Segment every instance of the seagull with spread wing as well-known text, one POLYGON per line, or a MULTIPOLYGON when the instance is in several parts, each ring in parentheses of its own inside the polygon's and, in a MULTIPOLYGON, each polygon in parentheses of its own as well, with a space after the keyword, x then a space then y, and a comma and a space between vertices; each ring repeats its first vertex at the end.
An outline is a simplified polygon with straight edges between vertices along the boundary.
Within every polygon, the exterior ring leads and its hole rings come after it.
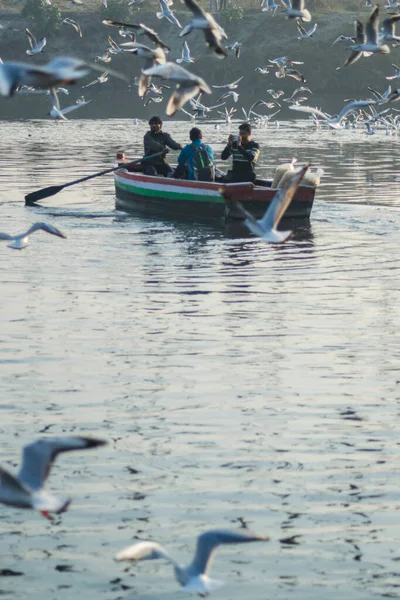
POLYGON ((241 48, 243 44, 237 41, 234 42, 226 46, 225 47, 235 53, 236 58, 240 58, 241 48))
POLYGON ((75 21, 69 18, 66 18, 61 21, 61 22, 69 25, 72 26, 79 36, 82 37, 82 31, 80 25, 75 21))
POLYGON ((245 76, 241 76, 240 78, 230 83, 222 85, 212 85, 213 88, 221 89, 223 88, 227 88, 230 90, 238 89, 237 88, 239 83, 243 78, 245 76))
POLYGON ((43 48, 45 47, 47 42, 45 37, 41 38, 39 42, 36 41, 36 39, 30 31, 26 28, 26 32, 28 40, 30 47, 30 49, 26 50, 26 54, 30 56, 43 52, 43 48))
POLYGON ((120 34, 122 29, 127 35, 131 31, 139 35, 144 35, 150 39, 156 46, 161 48, 166 51, 169 51, 170 49, 160 38, 156 32, 152 29, 141 23, 139 24, 128 24, 117 21, 114 21, 110 19, 103 19, 102 23, 109 26, 114 26, 120 28, 120 34))
POLYGON ((297 38, 301 40, 307 38, 311 38, 315 32, 317 28, 317 23, 316 23, 308 30, 305 29, 301 24, 300 20, 296 20, 296 24, 300 37, 297 38))
POLYGON ((281 0, 285 7, 282 12, 286 14, 286 18, 291 19, 299 19, 304 22, 310 22, 312 17, 310 13, 305 7, 305 0, 281 0))
POLYGON ((0 467, 0 502, 17 508, 38 510, 46 518, 53 520, 51 513, 58 514, 66 510, 71 502, 71 498, 63 496, 56 496, 44 490, 44 486, 51 469, 52 465, 58 454, 76 450, 83 450, 105 445, 107 441, 81 436, 72 436, 56 438, 44 438, 24 447, 21 469, 16 477, 0 467))
POLYGON ((400 14, 395 14, 383 20, 381 30, 380 41, 384 41, 395 42, 397 47, 400 42, 400 37, 396 36, 396 32, 395 30, 397 22, 400 20, 400 14))
POLYGON ((200 77, 196 76, 177 64, 171 62, 167 62, 142 71, 145 76, 155 76, 170 81, 175 82, 176 86, 175 90, 170 98, 166 108, 166 114, 171 117, 189 100, 200 93, 206 93, 211 94, 212 92, 207 83, 200 77))
POLYGON ((78 101, 74 104, 69 106, 62 109, 54 104, 49 112, 49 116, 56 120, 67 120, 65 115, 90 103, 93 100, 87 100, 83 99, 78 101))
POLYGON ((105 71, 96 78, 90 82, 80 87, 83 89, 94 85, 97 84, 102 84, 107 82, 109 73, 108 71, 105 71))
POLYGON ((374 100, 363 100, 361 101, 355 101, 345 105, 336 117, 333 117, 327 114, 316 108, 300 105, 293 105, 289 106, 289 109, 308 113, 315 115, 325 121, 330 128, 335 129, 343 129, 343 125, 342 122, 345 116, 349 113, 354 113, 355 109, 362 108, 378 103, 374 100))
POLYGON ((194 60, 191 56, 189 47, 187 42, 185 40, 182 47, 182 51, 181 58, 176 59, 176 62, 179 64, 186 62, 187 63, 192 63, 195 61, 194 60))
MULTIPOLYGON (((0 233, 0 240, 11 241, 11 244, 8 244, 8 247, 15 249, 21 249, 25 248, 28 244, 29 236, 36 231, 41 230, 51 234, 63 238, 67 238, 64 234, 56 228, 52 226, 42 222, 38 222, 33 225, 25 232, 21 234, 12 235, 5 233, 0 233)), ((1 501, 1 494, 0 496, 0 503, 1 501)))
POLYGON ((217 23, 210 13, 204 11, 200 5, 194 0, 184 0, 187 8, 194 14, 194 18, 189 23, 180 33, 180 37, 187 35, 196 29, 203 30, 206 42, 206 43, 218 58, 224 58, 228 55, 226 51, 221 44, 222 39, 227 39, 227 36, 224 30, 217 23))
POLYGON ((161 47, 159 47, 152 49, 144 45, 133 42, 122 43, 121 46, 126 52, 130 52, 145 60, 145 66, 139 79, 138 96, 143 98, 151 81, 151 76, 148 72, 153 67, 160 65, 164 65, 166 61, 165 53, 161 47))
POLYGON ((276 12, 279 7, 280 6, 276 4, 275 0, 267 0, 267 5, 268 6, 264 7, 263 6, 265 2, 265 0, 262 0, 262 1, 260 6, 264 8, 262 8, 262 12, 272 12, 272 16, 274 16, 276 12))
POLYGON ((166 0, 159 0, 160 4, 160 11, 156 13, 157 19, 161 19, 165 17, 168 21, 180 28, 182 28, 182 27, 179 21, 175 16, 168 3, 166 0))
POLYGON ((366 53, 390 53, 389 45, 383 44, 384 38, 379 35, 379 7, 377 4, 373 10, 364 29, 363 24, 357 20, 356 23, 356 42, 348 48, 353 51, 345 62, 343 66, 348 66, 357 61, 360 57, 366 53))
POLYGON ((245 224, 253 235, 261 238, 270 243, 283 243, 292 235, 292 231, 278 231, 278 225, 285 214, 305 174, 309 168, 308 165, 296 172, 287 180, 282 188, 278 189, 272 201, 263 217, 257 221, 237 200, 233 200, 222 188, 221 192, 225 200, 229 204, 233 204, 245 217, 245 224))
POLYGON ((202 596, 224 585, 222 581, 212 579, 208 575, 216 548, 223 544, 233 544, 263 541, 269 541, 268 537, 257 535, 243 529, 235 531, 220 529, 206 531, 198 537, 196 550, 194 558, 189 566, 181 566, 175 561, 162 545, 149 541, 141 541, 119 552, 115 557, 117 561, 133 561, 157 559, 165 559, 173 566, 176 579, 185 591, 195 592, 202 596))
POLYGON ((0 66, 0 95, 8 97, 12 96, 21 85, 25 85, 29 87, 47 89, 53 88, 60 85, 72 84, 89 73, 90 68, 96 69, 96 66, 89 64, 82 60, 68 57, 56 57, 46 65, 40 66, 34 66, 30 64, 8 61, 3 62, 0 66))

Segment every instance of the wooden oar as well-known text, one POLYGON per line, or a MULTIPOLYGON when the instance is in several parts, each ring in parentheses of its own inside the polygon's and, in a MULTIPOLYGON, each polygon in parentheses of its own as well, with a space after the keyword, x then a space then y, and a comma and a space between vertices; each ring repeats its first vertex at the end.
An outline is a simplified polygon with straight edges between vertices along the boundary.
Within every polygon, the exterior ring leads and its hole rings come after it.
POLYGON ((117 170, 121 168, 125 168, 143 161, 151 159, 164 154, 166 150, 164 150, 157 153, 140 158, 128 163, 124 163, 121 165, 90 175, 84 177, 62 185, 52 186, 30 193, 25 196, 25 205, 33 205, 38 201, 56 194, 66 187, 68 187, 117 170))

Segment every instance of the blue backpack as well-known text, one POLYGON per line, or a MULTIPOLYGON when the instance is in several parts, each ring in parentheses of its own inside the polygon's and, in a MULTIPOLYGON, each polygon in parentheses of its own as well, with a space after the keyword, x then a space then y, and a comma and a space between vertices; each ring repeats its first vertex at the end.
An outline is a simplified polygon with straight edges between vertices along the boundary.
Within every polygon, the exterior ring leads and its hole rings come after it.
POLYGON ((215 178, 215 166, 212 162, 207 152, 206 148, 203 143, 199 146, 192 144, 194 152, 193 161, 194 175, 196 180, 200 181, 209 182, 213 182, 215 178))

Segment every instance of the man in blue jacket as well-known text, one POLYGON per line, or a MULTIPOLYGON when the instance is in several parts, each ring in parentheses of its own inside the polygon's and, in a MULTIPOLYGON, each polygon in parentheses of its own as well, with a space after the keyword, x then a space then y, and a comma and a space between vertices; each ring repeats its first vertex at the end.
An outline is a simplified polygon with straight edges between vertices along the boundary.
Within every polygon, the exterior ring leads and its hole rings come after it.
MULTIPOLYGON (((180 178, 186 174, 186 167, 187 169, 187 177, 183 177, 191 180, 195 180, 199 179, 195 163, 195 153, 200 150, 205 151, 208 156, 204 162, 208 162, 212 167, 214 164, 214 154, 212 149, 209 145, 203 144, 202 137, 202 132, 199 128, 195 127, 190 130, 189 136, 192 143, 186 145, 181 151, 178 157, 178 165, 175 171, 175 177, 180 178)), ((205 167, 205 171, 207 171, 207 167, 205 167)))

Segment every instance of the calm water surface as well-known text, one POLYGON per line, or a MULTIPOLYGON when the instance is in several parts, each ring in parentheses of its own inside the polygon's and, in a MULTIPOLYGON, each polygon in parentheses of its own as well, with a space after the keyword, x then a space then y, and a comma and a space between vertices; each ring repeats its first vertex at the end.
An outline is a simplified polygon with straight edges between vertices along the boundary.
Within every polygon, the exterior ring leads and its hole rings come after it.
MULTIPOLYGON (((289 600, 363 600, 400 597, 399 454, 400 375, 399 370, 399 138, 351 132, 316 131, 304 121, 256 132, 253 137, 264 145, 259 174, 269 176, 276 165, 294 157, 324 168, 326 174, 317 193, 310 225, 297 228, 294 238, 281 247, 273 247, 220 226, 146 218, 116 211, 112 175, 69 188, 44 202, 43 208, 25 208, 24 194, 51 184, 60 184, 109 167, 117 150, 125 149, 130 157, 140 156, 144 123, 135 128, 129 120, 91 121, 0 122, 0 179, 1 231, 20 232, 39 219, 54 224, 68 235, 67 241, 37 232, 22 253, 0 246, 1 295, 0 396, 1 465, 16 470, 22 445, 40 436, 84 433, 107 438, 111 443, 104 450, 60 456, 49 480, 49 489, 73 495, 72 507, 53 526, 34 513, 0 507, 0 569, 11 569, 24 575, 0 577, 0 593, 5 598, 47 600, 138 598, 142 600, 184 597, 167 564, 157 561, 128 566, 112 562, 113 555, 136 537, 163 542, 178 560, 189 561, 198 533, 209 527, 240 527, 242 523, 271 537, 271 543, 220 548, 212 572, 228 584, 214 595, 220 600, 289 600)), ((204 124, 204 137, 220 151, 230 128, 204 124)), ((188 122, 166 126, 178 141, 186 141, 188 122)))

